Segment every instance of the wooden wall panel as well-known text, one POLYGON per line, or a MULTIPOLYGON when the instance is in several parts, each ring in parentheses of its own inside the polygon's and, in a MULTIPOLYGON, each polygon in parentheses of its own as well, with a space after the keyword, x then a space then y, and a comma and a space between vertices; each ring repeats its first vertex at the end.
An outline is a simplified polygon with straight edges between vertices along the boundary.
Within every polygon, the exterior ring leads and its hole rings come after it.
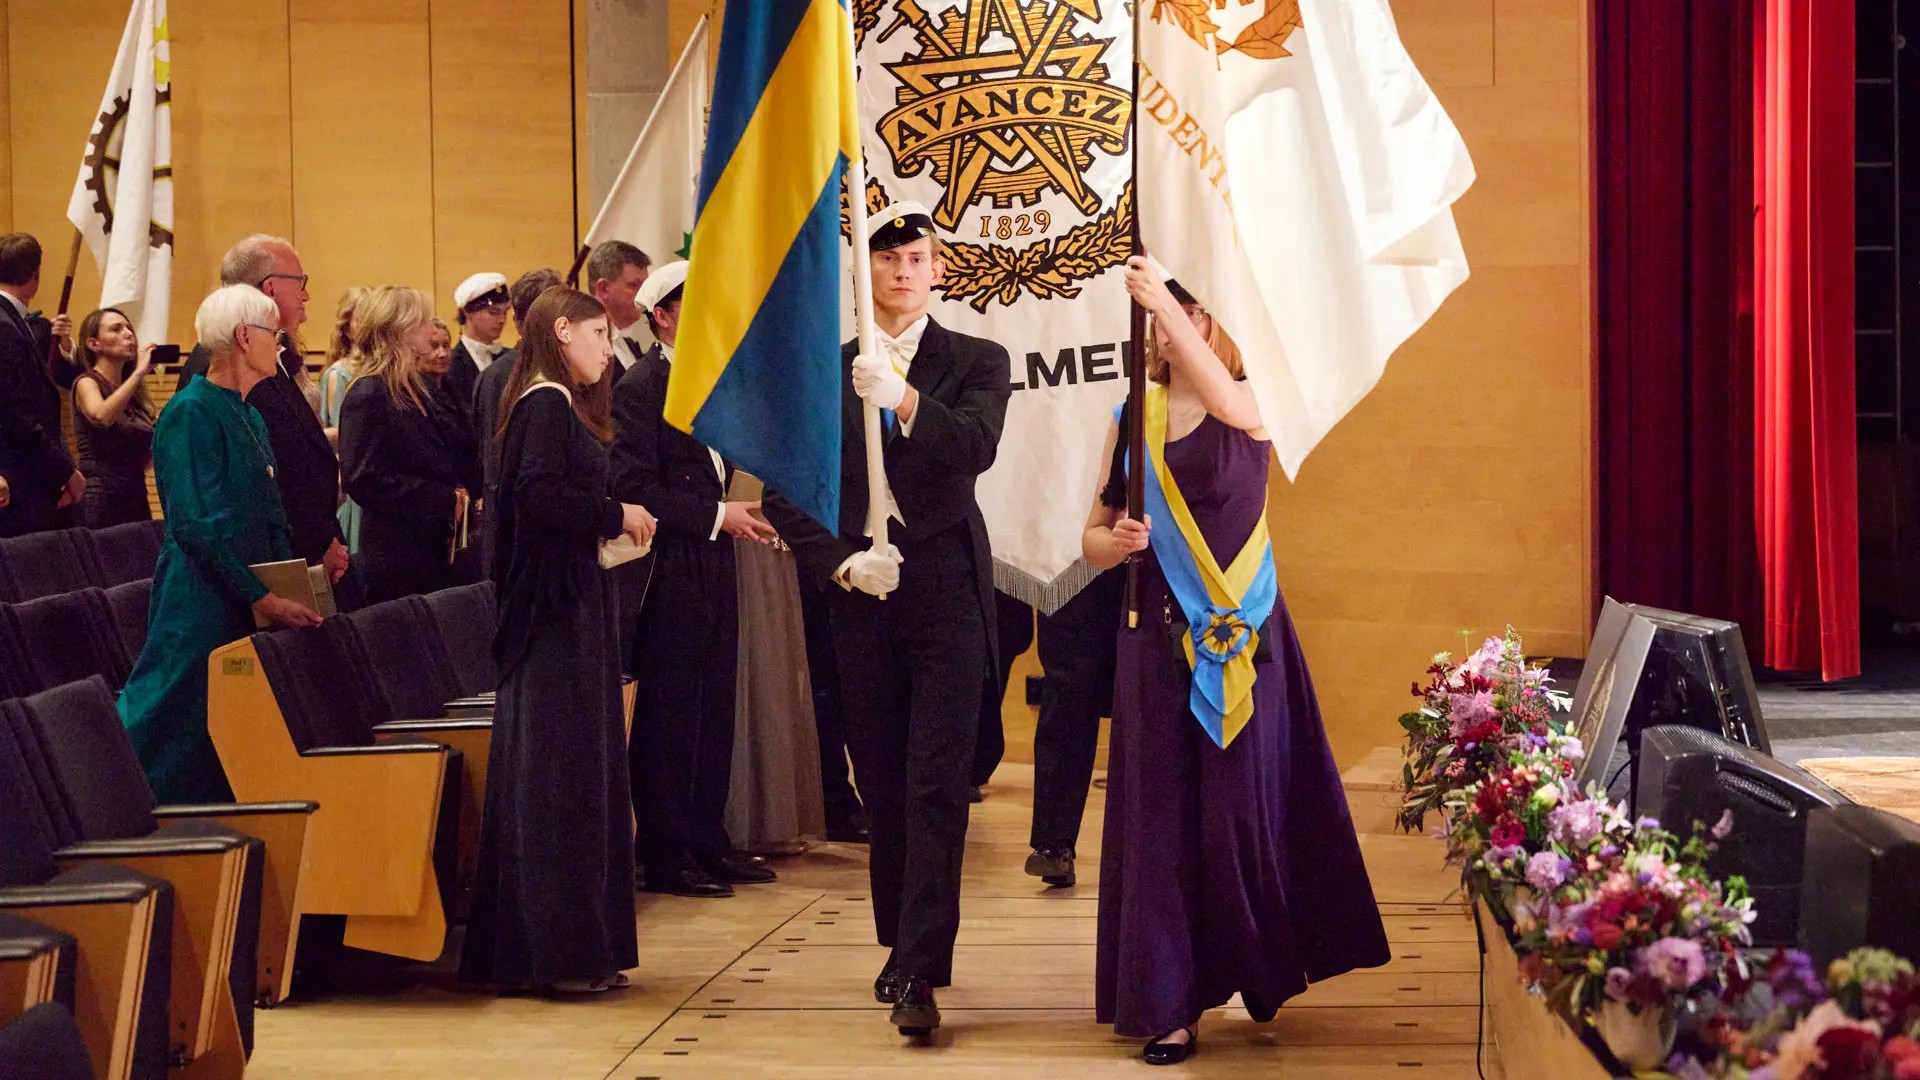
POLYGON ((432 291, 435 287, 432 93, 427 0, 288 0, 291 81, 292 233, 310 278, 310 322, 306 337, 309 348, 323 349, 331 331, 331 315, 340 293, 353 285, 406 284, 432 291))
MULTIPOLYGON (((35 306, 50 309, 57 305, 60 282, 73 231, 64 214, 128 13, 123 0, 68 0, 62 3, 32 3, 7 0, 7 65, 12 187, 12 228, 37 235, 46 253, 43 274, 48 282, 35 306)), ((100 280, 90 257, 82 254, 73 303, 77 315, 97 304, 100 280)))
POLYGON ((293 231, 290 84, 287 11, 283 3, 254 0, 195 0, 170 12, 175 77, 173 115, 176 221, 173 316, 175 340, 192 342, 192 318, 204 296, 218 285, 218 260, 235 241, 259 232, 291 237, 293 231))
MULTIPOLYGON (((10 78, 0 74, 0 233, 12 232, 13 215, 11 122, 10 111, 10 78)), ((12 67, 8 52, 8 31, 7 0, 0 0, 0 62, 4 62, 9 72, 12 67)))
POLYGON ((430 0, 432 71, 435 299, 450 314, 452 289, 469 274, 492 269, 512 278, 532 268, 553 267, 564 273, 574 250, 575 152, 572 139, 571 0, 430 0))

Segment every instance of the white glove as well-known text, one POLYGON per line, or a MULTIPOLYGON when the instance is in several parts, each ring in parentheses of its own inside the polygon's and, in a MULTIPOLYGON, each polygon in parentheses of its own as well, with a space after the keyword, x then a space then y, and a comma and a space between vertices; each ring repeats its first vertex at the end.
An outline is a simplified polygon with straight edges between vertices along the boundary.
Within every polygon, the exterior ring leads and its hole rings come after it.
POLYGON ((852 587, 875 597, 880 597, 898 590, 902 557, 894 546, 889 544, 884 549, 859 552, 846 561, 847 577, 852 587))
POLYGON ((896 370, 883 350, 879 355, 858 355, 852 365, 852 380, 857 392, 864 400, 882 409, 897 409, 904 400, 907 385, 904 377, 896 370))

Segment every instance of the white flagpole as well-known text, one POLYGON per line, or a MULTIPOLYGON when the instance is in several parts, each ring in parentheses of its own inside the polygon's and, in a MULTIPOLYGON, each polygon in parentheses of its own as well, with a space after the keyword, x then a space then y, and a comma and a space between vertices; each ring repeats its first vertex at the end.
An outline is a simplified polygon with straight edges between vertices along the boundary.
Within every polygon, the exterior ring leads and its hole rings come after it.
MULTIPOLYGON (((878 352, 877 329, 874 316, 865 186, 864 150, 848 163, 847 178, 858 347, 860 355, 871 356, 878 352)), ((887 483, 883 455, 882 428, 879 409, 870 402, 863 402, 867 478, 869 493, 868 524, 873 550, 883 550, 888 543, 887 483)), ((851 55, 857 57, 850 22, 847 46, 851 55)))

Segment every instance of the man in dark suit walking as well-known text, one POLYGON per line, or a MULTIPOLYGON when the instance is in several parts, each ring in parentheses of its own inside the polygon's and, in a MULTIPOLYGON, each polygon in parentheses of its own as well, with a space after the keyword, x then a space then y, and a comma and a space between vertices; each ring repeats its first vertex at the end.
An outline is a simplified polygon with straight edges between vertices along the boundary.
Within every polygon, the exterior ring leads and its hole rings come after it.
POLYGON ((877 936, 894 951, 874 986, 877 999, 895 1004, 890 1020, 904 1034, 924 1034, 941 1023, 932 990, 950 983, 980 696, 995 654, 991 554, 974 482, 994 461, 1010 390, 1008 352, 998 344, 946 330, 927 315, 930 291, 942 273, 941 254, 928 211, 913 202, 881 210, 869 223, 874 302, 881 349, 877 356, 858 356, 856 342, 842 350, 852 372, 843 394, 840 521, 837 536, 775 494, 767 499, 767 514, 796 553, 804 573, 829 582, 829 614, 839 670, 845 728, 871 825, 870 872, 877 936), (883 409, 888 490, 869 492, 866 478, 863 402, 883 409), (891 519, 892 549, 875 551, 861 541, 870 500, 881 500, 891 519))
POLYGON ((734 741, 738 623, 734 536, 769 542, 774 530, 751 515, 758 503, 726 501, 732 470, 718 454, 662 419, 687 263, 662 266, 648 278, 638 298, 658 342, 617 382, 613 396, 612 487, 617 499, 647 506, 659 523, 640 601, 623 637, 638 690, 630 739, 630 765, 637 825, 636 850, 648 891, 698 897, 730 896, 733 885, 772 882, 776 874, 761 861, 734 851, 724 825, 734 741))
POLYGON ((64 446, 61 434, 59 392, 49 372, 50 336, 64 336, 64 321, 50 324, 27 311, 40 283, 42 251, 36 239, 27 233, 0 235, 0 538, 56 527, 56 510, 78 502, 86 483, 64 446))

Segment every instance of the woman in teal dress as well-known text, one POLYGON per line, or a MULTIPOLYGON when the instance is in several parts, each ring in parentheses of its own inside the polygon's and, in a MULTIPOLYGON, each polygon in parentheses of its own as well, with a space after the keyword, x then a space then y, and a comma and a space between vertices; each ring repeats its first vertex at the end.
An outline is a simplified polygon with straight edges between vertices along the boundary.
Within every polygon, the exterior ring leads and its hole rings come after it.
POLYGON ((306 606, 272 594, 249 569, 250 564, 291 559, 290 530, 274 478, 274 460, 263 420, 244 398, 255 385, 276 373, 279 347, 275 301, 250 286, 227 286, 209 295, 196 316, 195 333, 212 355, 205 377, 190 381, 167 405, 155 426, 152 456, 167 530, 155 573, 146 642, 117 705, 159 803, 231 802, 233 795, 207 731, 208 657, 213 650, 253 632, 256 613, 277 626, 317 626, 321 617, 306 606))

